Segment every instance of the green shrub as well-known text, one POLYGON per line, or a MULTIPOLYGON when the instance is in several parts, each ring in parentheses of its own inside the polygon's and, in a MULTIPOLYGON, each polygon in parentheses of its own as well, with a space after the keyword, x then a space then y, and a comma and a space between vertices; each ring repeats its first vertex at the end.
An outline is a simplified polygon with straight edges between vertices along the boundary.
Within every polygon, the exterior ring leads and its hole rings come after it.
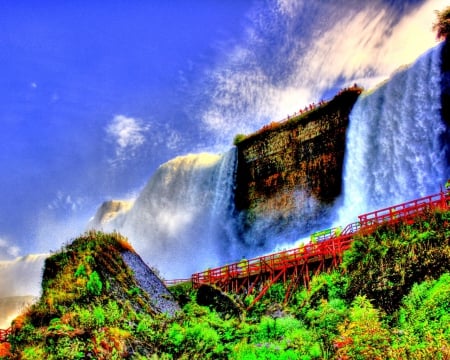
POLYGON ((102 307, 100 306, 95 306, 92 312, 94 323, 97 326, 95 327, 100 327, 104 326, 106 318, 105 317, 105 313, 102 307))
POLYGON ((294 360, 301 359, 308 360, 313 359, 309 356, 303 356, 299 354, 299 353, 292 349, 282 349, 279 345, 275 344, 250 344, 243 342, 241 342, 234 347, 232 352, 229 358, 233 360, 294 360))
POLYGON ((105 310, 105 316, 108 323, 109 324, 114 324, 122 319, 124 312, 124 311, 123 307, 119 307, 118 303, 116 301, 110 300, 109 300, 104 310, 105 310))
POLYGON ((100 295, 103 287, 103 285, 100 279, 100 277, 96 271, 95 271, 90 274, 89 279, 86 285, 88 292, 92 294, 97 296, 100 295))
MULTIPOLYGON (((136 333, 143 337, 144 339, 153 340, 154 340, 156 335, 156 331, 154 330, 155 324, 155 322, 151 316, 147 314, 143 314, 136 328, 136 333)), ((176 341, 175 342, 178 346, 181 344, 176 341)))
POLYGON ((349 315, 349 319, 338 325, 339 335, 336 339, 335 344, 338 349, 337 353, 338 357, 357 360, 376 359, 385 359, 389 358, 390 345, 389 342, 390 337, 389 332, 380 320, 380 314, 378 310, 373 307, 369 300, 362 296, 357 296, 353 302, 349 315))
POLYGON ((445 273, 438 280, 428 281, 414 285, 410 292, 403 300, 399 315, 397 336, 395 340, 395 347, 402 349, 406 353, 413 353, 417 354, 417 359, 422 358, 426 358, 428 354, 432 353, 436 359, 450 357, 450 273, 445 273))
POLYGON ((185 339, 185 329, 184 329, 177 323, 173 323, 168 330, 167 334, 168 336, 168 341, 171 346, 176 351, 180 351, 182 347, 182 345, 185 339))
POLYGON ((197 323, 186 328, 186 340, 187 346, 194 349, 198 352, 205 354, 210 352, 214 352, 214 348, 218 345, 220 338, 216 331, 207 324, 203 323, 197 323))
POLYGON ((27 346, 29 347, 25 347, 22 353, 21 359, 24 360, 40 360, 45 359, 45 352, 43 348, 39 346, 27 346))
POLYGON ((76 276, 74 277, 86 276, 86 269, 84 264, 80 264, 77 268, 77 269, 74 275, 76 276))
POLYGON ((78 315, 78 320, 81 327, 87 329, 92 329, 96 326, 93 315, 91 310, 87 308, 83 308, 81 309, 77 309, 78 315))
POLYGON ((247 135, 243 134, 238 134, 234 137, 233 144, 233 145, 237 145, 247 138, 247 135))
POLYGON ((54 356, 52 358, 60 360, 80 360, 85 358, 85 343, 77 338, 71 338, 67 336, 59 337, 51 354, 54 356))
POLYGON ((133 287, 127 291, 128 295, 132 296, 136 296, 140 294, 141 293, 141 289, 139 287, 135 286, 133 287))

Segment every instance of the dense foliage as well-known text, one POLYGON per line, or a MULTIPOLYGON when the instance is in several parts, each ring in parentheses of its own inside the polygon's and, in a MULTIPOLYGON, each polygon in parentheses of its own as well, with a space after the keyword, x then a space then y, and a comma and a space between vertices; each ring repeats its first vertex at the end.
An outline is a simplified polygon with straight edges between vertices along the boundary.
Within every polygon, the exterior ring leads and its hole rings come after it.
POLYGON ((436 23, 433 24, 433 30, 436 31, 437 37, 439 39, 447 39, 450 33, 450 6, 440 11, 436 11, 437 19, 436 23))
POLYGON ((341 269, 313 277, 309 289, 298 288, 285 304, 286 285, 277 284, 248 312, 242 309, 252 300, 252 295, 233 299, 242 311, 237 313, 218 311, 214 305, 202 306, 197 303, 197 292, 187 283, 173 287, 172 292, 182 301, 183 309, 173 318, 148 311, 142 293, 132 281, 127 269, 116 256, 114 248, 128 245, 119 235, 89 234, 79 239, 52 258, 54 272, 44 274, 42 299, 15 321, 11 345, 11 358, 32 359, 117 359, 121 358, 142 359, 304 359, 448 359, 450 355, 450 277, 449 264, 450 212, 435 211, 426 214, 412 222, 380 227, 370 235, 360 235, 346 254, 341 269), (104 269, 105 261, 99 268, 100 258, 97 251, 108 258, 110 277, 104 269), (114 269, 110 261, 115 261, 121 270, 114 269))

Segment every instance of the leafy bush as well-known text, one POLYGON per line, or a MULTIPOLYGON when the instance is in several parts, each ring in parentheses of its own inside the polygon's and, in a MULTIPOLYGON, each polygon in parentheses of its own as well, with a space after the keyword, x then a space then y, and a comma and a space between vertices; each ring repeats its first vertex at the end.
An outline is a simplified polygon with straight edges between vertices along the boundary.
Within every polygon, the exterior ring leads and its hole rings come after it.
POLYGON ((95 271, 93 271, 90 275, 86 286, 89 293, 96 296, 100 295, 102 290, 103 286, 102 282, 101 282, 99 274, 95 271))
POLYGON ((233 145, 237 145, 247 138, 247 135, 243 134, 238 134, 234 137, 233 144, 233 145))
POLYGON ((436 359, 440 358, 444 359, 450 357, 450 273, 445 273, 438 280, 428 281, 414 285, 411 291, 403 300, 399 315, 397 336, 394 346, 397 348, 403 349, 403 353, 414 353, 417 359, 426 359, 431 352, 436 359))
POLYGON ((86 276, 86 269, 84 264, 80 264, 77 268, 77 269, 74 275, 76 276, 74 277, 86 276))
POLYGON ((358 360, 373 359, 387 359, 389 352, 389 332, 380 320, 380 314, 364 296, 357 296, 353 302, 350 311, 348 320, 346 320, 338 326, 339 335, 335 340, 335 345, 338 349, 337 356, 341 358, 358 360))
POLYGON ((109 300, 105 308, 105 315, 106 319, 109 324, 115 324, 120 321, 123 317, 124 311, 123 307, 120 307, 118 303, 116 301, 110 300, 109 300))
POLYGON ((85 347, 86 347, 85 343, 80 340, 76 338, 69 338, 67 335, 62 337, 58 338, 56 343, 54 347, 55 351, 52 358, 56 360, 56 359, 61 360, 80 360, 85 358, 85 347))
POLYGON ((100 306, 95 306, 92 312, 94 323, 96 327, 100 327, 104 326, 105 322, 105 314, 103 308, 100 306))

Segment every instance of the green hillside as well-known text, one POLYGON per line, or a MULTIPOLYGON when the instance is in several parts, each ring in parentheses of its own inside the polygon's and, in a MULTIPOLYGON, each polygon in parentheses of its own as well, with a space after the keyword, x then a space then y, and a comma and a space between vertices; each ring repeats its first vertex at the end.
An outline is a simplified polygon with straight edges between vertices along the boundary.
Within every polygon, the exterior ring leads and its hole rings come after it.
POLYGON ((48 259, 44 273, 41 300, 14 321, 10 359, 243 359, 450 359, 450 212, 437 211, 424 214, 413 222, 379 227, 374 234, 356 236, 350 250, 345 253, 342 266, 338 271, 313 277, 309 289, 299 288, 285 305, 285 286, 277 283, 248 313, 244 309, 253 297, 240 298, 221 294, 213 289, 206 291, 193 290, 188 282, 170 289, 183 307, 172 316, 159 310, 152 295, 143 290, 134 273, 123 261, 123 253, 132 250, 126 240, 117 234, 87 233, 48 259))

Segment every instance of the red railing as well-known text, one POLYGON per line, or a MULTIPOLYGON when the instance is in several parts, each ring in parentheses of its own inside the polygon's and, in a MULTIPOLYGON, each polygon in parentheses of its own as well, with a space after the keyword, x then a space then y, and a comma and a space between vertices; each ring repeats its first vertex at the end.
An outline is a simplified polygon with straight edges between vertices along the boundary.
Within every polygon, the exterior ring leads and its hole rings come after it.
POLYGON ((0 329, 0 343, 7 342, 8 342, 9 335, 11 334, 11 328, 7 328, 9 329, 0 329))
POLYGON ((313 261, 315 258, 340 254, 350 247, 350 234, 346 234, 338 237, 334 237, 316 244, 309 243, 295 248, 247 260, 244 259, 238 262, 200 272, 192 275, 192 282, 194 286, 198 286, 202 284, 213 284, 233 278, 239 278, 257 275, 266 272, 272 272, 294 266, 313 261))
POLYGON ((178 279, 164 280, 164 284, 167 286, 171 286, 176 285, 182 283, 191 282, 191 278, 186 278, 188 279, 178 279))
POLYGON ((448 201, 450 198, 449 193, 440 192, 440 193, 424 197, 389 207, 364 214, 359 216, 360 223, 362 227, 376 225, 386 222, 391 223, 400 219, 411 218, 421 213, 428 208, 448 208, 448 201))
MULTIPOLYGON (((282 276, 286 277, 287 270, 294 268, 303 270, 306 284, 309 278, 309 271, 308 264, 314 264, 323 263, 327 259, 332 259, 332 266, 336 266, 344 251, 350 248, 353 236, 360 231, 366 233, 374 231, 377 225, 384 223, 394 223, 402 219, 413 218, 427 209, 436 208, 448 209, 450 202, 450 192, 441 192, 437 194, 428 196, 364 214, 359 216, 359 222, 348 224, 343 230, 339 227, 330 229, 315 233, 312 237, 313 241, 307 244, 303 244, 295 248, 247 260, 243 258, 241 261, 193 274, 191 278, 193 287, 197 287, 203 284, 219 284, 224 289, 226 284, 242 279, 247 279, 247 291, 251 292, 262 274, 271 274, 269 285, 265 286, 255 300, 254 303, 266 292, 268 288, 282 276)), ((244 285, 234 287, 238 292, 244 285)), ((316 266, 317 272, 325 267, 316 266)))

